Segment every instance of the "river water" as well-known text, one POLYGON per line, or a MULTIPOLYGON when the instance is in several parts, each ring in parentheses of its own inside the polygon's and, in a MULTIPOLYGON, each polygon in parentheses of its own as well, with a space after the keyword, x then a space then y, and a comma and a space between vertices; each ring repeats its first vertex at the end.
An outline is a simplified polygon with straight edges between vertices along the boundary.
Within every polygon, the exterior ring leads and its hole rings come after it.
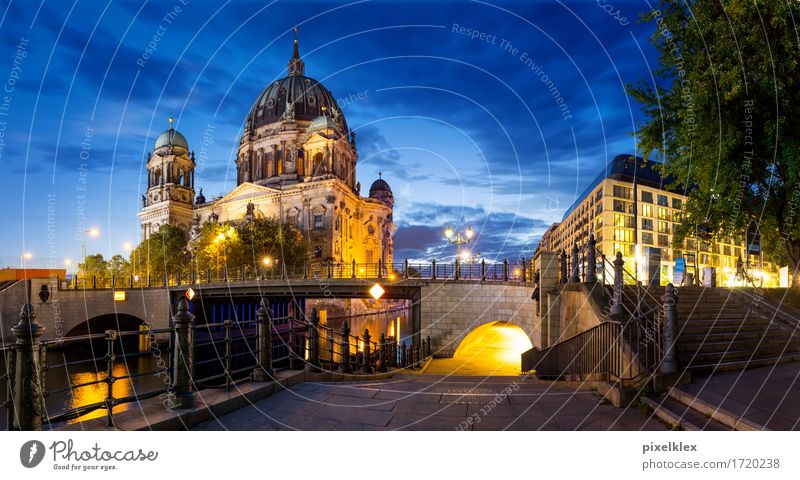
MULTIPOLYGON (((50 369, 46 372, 45 392, 54 392, 67 388, 64 392, 47 394, 45 405, 47 415, 52 416, 69 409, 102 401, 106 398, 108 386, 105 382, 74 388, 75 386, 107 378, 107 364, 102 358, 105 353, 105 346, 95 346, 94 354, 99 360, 69 366, 50 369)), ((146 374, 132 379, 123 377, 158 370, 159 361, 155 353, 132 358, 119 359, 114 362, 112 369, 113 376, 117 378, 113 385, 113 394, 115 398, 120 398, 152 391, 165 387, 168 380, 166 373, 156 374, 146 374)), ((69 362, 87 359, 93 357, 91 348, 88 344, 76 349, 71 349, 69 353, 62 351, 48 351, 46 358, 47 366, 52 367, 69 362)), ((107 413, 104 407, 67 422, 73 423, 94 418, 105 417, 107 413)), ((113 413, 140 408, 137 402, 131 402, 113 407, 113 413)), ((0 413, 0 429, 5 429, 7 425, 6 408, 1 408, 0 413)), ((6 400, 7 388, 6 382, 0 379, 0 401, 6 400)), ((4 361, 0 361, 0 371, 5 372, 6 366, 4 361)), ((161 366, 168 360, 164 358, 161 366)))

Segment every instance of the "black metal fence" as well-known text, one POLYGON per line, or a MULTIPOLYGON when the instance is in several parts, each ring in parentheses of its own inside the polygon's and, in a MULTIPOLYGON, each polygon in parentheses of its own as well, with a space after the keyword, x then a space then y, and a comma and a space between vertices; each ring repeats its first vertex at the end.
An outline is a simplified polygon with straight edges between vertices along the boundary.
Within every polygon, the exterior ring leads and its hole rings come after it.
POLYGON ((155 288, 171 286, 228 283, 287 279, 294 280, 321 278, 387 280, 398 283, 408 279, 487 281, 528 283, 532 281, 532 262, 524 259, 511 263, 507 260, 493 263, 470 261, 447 263, 432 262, 428 263, 364 263, 308 262, 301 265, 247 265, 234 269, 223 268, 173 273, 148 273, 123 277, 107 276, 76 276, 58 283, 60 289, 100 289, 155 288))
POLYGON ((194 326, 187 299, 181 299, 169 328, 122 331, 109 330, 102 334, 75 336, 52 341, 39 341, 44 329, 36 323, 33 307, 28 303, 23 307, 18 324, 12 329, 17 339, 16 344, 0 347, 5 365, 5 400, 1 406, 6 409, 7 430, 37 430, 42 427, 76 419, 103 408, 108 425, 113 425, 114 406, 161 396, 166 408, 178 409, 192 407, 194 392, 204 388, 231 388, 236 383, 246 381, 273 381, 278 370, 303 369, 315 372, 328 371, 356 374, 370 374, 396 368, 417 368, 431 353, 430 338, 408 346, 382 334, 375 342, 366 329, 360 337, 351 335, 346 320, 339 332, 321 324, 315 308, 307 320, 292 316, 274 317, 264 300, 256 313, 256 320, 238 321, 231 320, 194 326), (48 413, 45 403, 46 397, 93 386, 105 386, 104 399, 48 413), (106 347, 93 350, 88 357, 47 365, 47 349, 61 348, 87 341, 102 341, 106 347), (149 375, 164 378, 163 386, 120 396, 115 391, 115 383, 149 375), (157 355, 155 368, 141 372, 120 374, 114 370, 115 361, 157 355), (87 363, 97 364, 97 375, 91 380, 75 383, 68 376, 69 369, 87 363), (46 372, 63 370, 68 382, 63 388, 47 389, 46 372), (152 346, 145 351, 128 352, 121 348, 122 340, 133 337, 152 346))

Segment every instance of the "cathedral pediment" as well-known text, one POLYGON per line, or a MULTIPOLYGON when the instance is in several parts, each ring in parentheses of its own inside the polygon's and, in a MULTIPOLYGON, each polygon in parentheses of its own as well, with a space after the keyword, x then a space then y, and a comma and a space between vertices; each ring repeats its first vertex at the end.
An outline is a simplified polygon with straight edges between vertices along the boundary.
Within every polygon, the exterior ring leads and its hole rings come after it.
POLYGON ((273 188, 246 182, 248 183, 242 183, 229 193, 214 203, 218 205, 226 203, 232 203, 240 201, 247 200, 262 196, 266 194, 280 193, 280 190, 273 188))

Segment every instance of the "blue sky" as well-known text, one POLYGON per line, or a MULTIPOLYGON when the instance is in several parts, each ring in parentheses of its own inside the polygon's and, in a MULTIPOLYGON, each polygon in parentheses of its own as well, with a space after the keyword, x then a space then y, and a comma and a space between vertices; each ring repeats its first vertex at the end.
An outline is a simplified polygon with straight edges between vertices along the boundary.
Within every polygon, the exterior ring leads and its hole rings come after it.
POLYGON ((295 25, 299 25, 300 48, 308 75, 323 82, 339 100, 350 126, 358 132, 359 159, 358 178, 366 190, 380 170, 396 194, 396 260, 444 258, 454 253, 441 236, 444 226, 472 227, 480 234, 472 249, 491 259, 530 257, 542 232, 563 213, 608 160, 617 154, 637 151, 633 132, 642 119, 638 106, 625 93, 624 85, 649 78, 657 56, 647 40, 653 25, 636 23, 647 2, 381 2, 208 1, 186 0, 105 3, 86 1, 13 1, 2 6, 0 76, 6 94, 0 103, 0 160, 5 206, 0 213, 5 232, 0 250, 2 264, 18 265, 21 252, 32 252, 36 264, 80 258, 81 232, 90 226, 100 228, 100 237, 88 241, 88 251, 110 255, 122 251, 123 243, 139 241, 137 213, 147 178, 143 175, 146 156, 171 114, 197 154, 203 148, 205 156, 199 163, 196 182, 208 197, 230 191, 235 185, 234 153, 246 115, 257 96, 270 82, 285 75, 295 25))

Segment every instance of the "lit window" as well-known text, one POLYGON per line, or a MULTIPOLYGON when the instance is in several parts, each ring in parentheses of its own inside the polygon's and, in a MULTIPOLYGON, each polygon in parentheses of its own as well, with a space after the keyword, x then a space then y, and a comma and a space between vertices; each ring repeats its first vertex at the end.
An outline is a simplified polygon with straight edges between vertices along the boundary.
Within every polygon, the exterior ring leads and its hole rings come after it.
POLYGON ((658 218, 664 220, 668 219, 668 211, 666 208, 662 207, 658 207, 657 210, 658 218))
POLYGON ((641 207, 642 213, 641 211, 642 216, 647 217, 651 217, 653 216, 652 211, 652 206, 650 205, 642 205, 641 207))
POLYGON ((324 227, 324 219, 322 214, 315 214, 314 217, 314 229, 318 230, 322 230, 324 227))
POLYGON ((658 232, 661 233, 669 233, 668 223, 665 221, 659 221, 658 224, 658 232))
POLYGON ((628 200, 632 199, 632 191, 630 188, 618 185, 613 185, 613 196, 619 198, 627 199, 628 200))

